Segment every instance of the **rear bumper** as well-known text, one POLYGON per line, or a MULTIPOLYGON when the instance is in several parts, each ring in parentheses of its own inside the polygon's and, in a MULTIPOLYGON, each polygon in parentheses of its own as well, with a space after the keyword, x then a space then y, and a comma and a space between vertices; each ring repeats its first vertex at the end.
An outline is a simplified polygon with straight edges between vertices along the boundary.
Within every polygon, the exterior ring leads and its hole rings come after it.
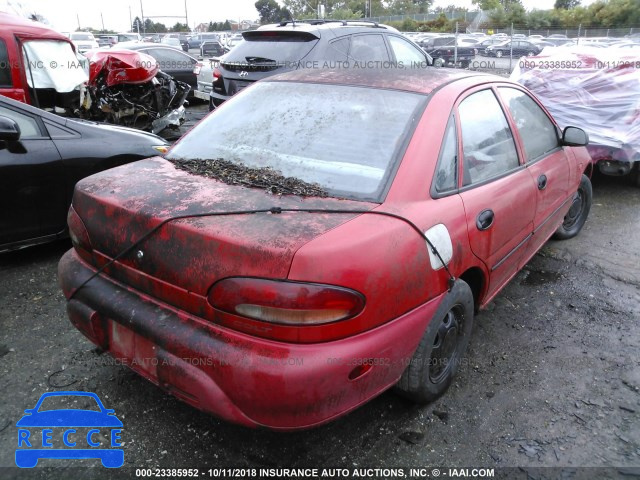
MULTIPOLYGON (((441 296, 382 326, 349 338, 320 344, 292 344, 261 339, 225 328, 181 311, 103 276, 99 276, 86 285, 66 306, 70 320, 83 334, 122 363, 192 406, 231 422, 248 426, 287 430, 310 428, 327 422, 350 411, 384 391, 396 383, 416 348, 424 330, 442 300, 441 296), (363 374, 362 362, 371 365, 363 374)), ((59 266, 59 279, 66 297, 96 270, 82 260, 71 250, 62 257, 59 266)))

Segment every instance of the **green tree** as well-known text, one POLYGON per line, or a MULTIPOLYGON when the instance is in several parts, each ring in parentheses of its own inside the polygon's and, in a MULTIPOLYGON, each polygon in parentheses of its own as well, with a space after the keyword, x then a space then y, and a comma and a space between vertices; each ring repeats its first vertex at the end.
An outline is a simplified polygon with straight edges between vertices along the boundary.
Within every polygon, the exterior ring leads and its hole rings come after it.
POLYGON ((557 9, 565 9, 565 10, 574 8, 580 5, 580 0, 556 0, 555 3, 554 8, 557 9))
POLYGON ((255 5, 260 17, 260 23, 262 24, 275 23, 281 21, 283 17, 286 13, 275 0, 258 0, 255 5))
POLYGON ((132 32, 143 32, 144 28, 143 22, 141 20, 138 16, 136 16, 132 24, 131 29, 132 32))

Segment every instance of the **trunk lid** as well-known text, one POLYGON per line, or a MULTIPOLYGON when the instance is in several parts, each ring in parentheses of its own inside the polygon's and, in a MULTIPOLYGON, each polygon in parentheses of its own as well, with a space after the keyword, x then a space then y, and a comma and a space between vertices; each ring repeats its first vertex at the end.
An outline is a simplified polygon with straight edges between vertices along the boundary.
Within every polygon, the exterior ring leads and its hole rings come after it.
MULTIPOLYGON (((283 213, 204 217, 171 221, 106 272, 113 277, 135 288, 176 304, 172 299, 180 292, 187 295, 206 296, 213 282, 231 276, 244 276, 286 279, 295 251, 314 238, 354 218, 359 214, 283 213)), ((160 158, 152 158, 102 172, 79 182, 74 193, 73 207, 85 224, 94 250, 94 258, 99 265, 116 256, 165 219, 177 216, 198 213, 280 208, 349 209, 372 210, 379 204, 331 198, 284 196, 271 195, 262 190, 230 185, 208 178, 192 175, 176 168, 170 162, 160 158)))

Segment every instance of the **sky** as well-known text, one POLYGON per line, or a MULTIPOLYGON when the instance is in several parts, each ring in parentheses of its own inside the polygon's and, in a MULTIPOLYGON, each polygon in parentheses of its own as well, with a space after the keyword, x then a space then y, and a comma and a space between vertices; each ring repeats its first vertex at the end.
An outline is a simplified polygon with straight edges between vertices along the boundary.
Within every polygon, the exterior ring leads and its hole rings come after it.
MULTIPOLYGON (((186 3, 189 24, 192 28, 197 24, 210 21, 239 20, 254 20, 259 17, 254 5, 256 0, 104 0, 98 1, 76 0, 0 0, 0 11, 10 11, 21 8, 26 12, 35 12, 45 17, 53 27, 60 31, 72 31, 78 28, 78 19, 81 28, 90 27, 101 30, 103 22, 106 29, 118 31, 129 31, 130 10, 132 19, 141 15, 141 5, 145 18, 162 15, 181 16, 183 18, 153 18, 152 20, 162 22, 169 27, 179 21, 184 23, 185 7, 186 3)), ((554 0, 522 0, 526 9, 553 9, 554 0)), ((454 5, 474 9, 471 0, 435 0, 434 7, 454 5)), ((583 0, 582 4, 588 4, 591 0, 583 0)))

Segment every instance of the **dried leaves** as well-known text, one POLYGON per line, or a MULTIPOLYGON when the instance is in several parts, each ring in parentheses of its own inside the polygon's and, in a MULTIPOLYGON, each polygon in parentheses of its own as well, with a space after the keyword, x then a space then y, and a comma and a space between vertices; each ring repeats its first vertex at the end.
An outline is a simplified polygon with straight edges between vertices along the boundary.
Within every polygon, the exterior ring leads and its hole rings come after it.
POLYGON ((294 177, 284 177, 280 172, 268 167, 254 168, 221 159, 191 159, 187 160, 171 159, 175 167, 193 174, 219 180, 230 185, 239 185, 247 187, 263 189, 271 194, 326 197, 328 193, 321 186, 303 181, 294 177))

